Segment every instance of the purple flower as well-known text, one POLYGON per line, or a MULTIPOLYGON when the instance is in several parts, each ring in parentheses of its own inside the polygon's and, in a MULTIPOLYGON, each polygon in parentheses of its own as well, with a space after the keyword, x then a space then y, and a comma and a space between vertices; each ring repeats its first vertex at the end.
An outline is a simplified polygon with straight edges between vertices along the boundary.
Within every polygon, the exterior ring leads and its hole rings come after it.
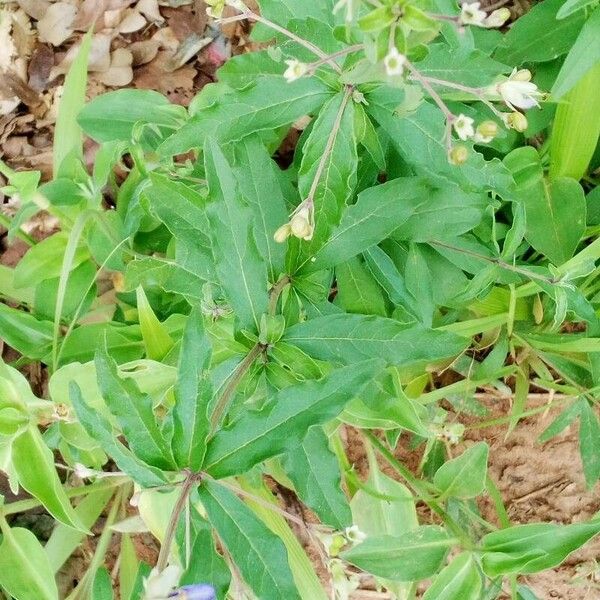
POLYGON ((212 585, 206 584, 194 584, 184 586, 177 589, 172 592, 168 597, 176 600, 216 600, 216 592, 212 585))

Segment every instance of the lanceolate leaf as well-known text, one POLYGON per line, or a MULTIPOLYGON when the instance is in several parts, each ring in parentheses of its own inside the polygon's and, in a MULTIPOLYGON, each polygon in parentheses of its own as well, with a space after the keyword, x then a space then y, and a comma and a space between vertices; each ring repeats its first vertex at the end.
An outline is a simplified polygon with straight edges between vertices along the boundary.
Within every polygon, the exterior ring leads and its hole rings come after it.
POLYGON ((380 360, 370 360, 350 367, 338 369, 319 380, 305 382, 282 390, 273 396, 261 411, 248 411, 224 430, 219 431, 209 443, 203 468, 214 477, 221 478, 246 471, 262 461, 298 446, 311 426, 325 423, 338 415, 348 401, 360 393, 361 389, 378 373, 382 366, 380 360))
POLYGON ((154 487, 164 485, 167 480, 160 470, 144 463, 139 459, 126 447, 118 440, 109 422, 98 411, 87 404, 82 395, 80 387, 73 382, 69 385, 70 398, 80 423, 89 435, 100 443, 102 447, 115 462, 119 468, 143 487, 154 487))
POLYGON ((252 212, 242 201, 231 168, 219 147, 214 141, 208 140, 205 149, 205 163, 211 201, 208 212, 213 242, 213 249, 218 277, 242 329, 252 330, 258 332, 262 315, 267 312, 268 306, 267 284, 268 280, 265 262, 259 253, 253 234, 254 222, 252 212))
POLYGON ((264 525, 244 503, 228 490, 220 486, 217 482, 205 481, 198 490, 199 496, 210 522, 217 532, 224 546, 232 558, 244 579, 256 596, 262 600, 279 600, 283 598, 295 600, 300 598, 293 582, 293 577, 288 564, 286 549, 281 540, 264 525))
POLYGON ((449 333, 416 326, 406 327, 400 322, 383 317, 347 314, 336 314, 316 318, 296 325, 288 329, 284 337, 285 341, 295 345, 314 357, 323 360, 331 360, 350 364, 370 358, 380 358, 392 365, 405 366, 409 364, 425 363, 451 357, 463 351, 466 346, 465 340, 449 333))
POLYGON ((53 454, 46 445, 38 429, 30 427, 13 440, 12 446, 12 465, 16 473, 20 485, 31 494, 40 500, 46 509, 59 521, 68 526, 82 531, 86 530, 72 507, 59 478, 54 465, 53 454))
POLYGON ((333 227, 339 222, 342 210, 352 195, 356 184, 357 152, 354 128, 354 112, 352 99, 346 94, 338 94, 327 103, 319 114, 303 147, 303 155, 298 177, 299 192, 303 200, 309 197, 313 189, 316 227, 312 240, 302 244, 303 255, 310 256, 324 243, 333 227))
POLYGON ((397 581, 415 581, 429 577, 436 572, 450 548, 455 544, 456 540, 451 539, 443 528, 433 525, 426 525, 417 528, 398 537, 387 535, 376 537, 369 537, 359 545, 341 554, 343 559, 376 576, 397 581))
POLYGON ((600 477, 600 457, 597 446, 600 439, 600 425, 595 412, 586 400, 582 400, 579 404, 581 406, 580 413, 580 425, 579 436, 580 450, 584 473, 588 487, 590 490, 600 477))
POLYGON ((352 516, 348 502, 344 493, 341 488, 341 477, 339 464, 336 455, 330 450, 327 436, 321 427, 316 426, 311 428, 300 446, 289 451, 283 458, 283 465, 287 475, 292 481, 300 499, 317 514, 323 523, 331 526, 335 529, 340 530, 352 523, 352 516))
POLYGON ((425 600, 479 600, 482 586, 481 576, 476 563, 473 558, 469 553, 463 553, 458 556, 436 576, 432 584, 426 592, 423 598, 425 600))
POLYGON ((207 374, 211 357, 211 347, 209 338, 204 329, 202 312, 195 308, 190 314, 183 335, 180 352, 177 383, 175 387, 175 405, 173 409, 174 431, 172 445, 174 456, 179 467, 187 467, 195 471, 202 465, 206 449, 206 439, 209 429, 207 408, 212 396, 212 386, 207 374))
POLYGON ((332 232, 329 238, 302 267, 302 272, 310 272, 339 264, 380 242, 387 237, 413 214, 419 202, 423 202, 428 193, 428 188, 422 179, 414 177, 396 179, 389 183, 368 189, 359 194, 357 202, 349 206, 344 210, 340 223, 332 232))
POLYGON ((470 498, 476 496, 484 490, 487 471, 487 461, 489 450, 487 443, 479 442, 466 450, 459 456, 443 464, 434 475, 434 483, 444 497, 470 498))
POLYGON ((141 393, 135 382, 128 378, 119 377, 116 364, 105 352, 97 351, 95 361, 99 388, 107 406, 111 412, 116 418, 133 452, 144 462, 162 469, 173 469, 174 465, 172 453, 170 448, 159 428, 154 414, 152 398, 147 394, 141 393))
POLYGON ((7 525, 2 531, 3 537, 0 547, 0 586, 17 600, 58 600, 59 596, 53 573, 43 548, 33 533, 27 529, 21 528, 10 529, 7 525))

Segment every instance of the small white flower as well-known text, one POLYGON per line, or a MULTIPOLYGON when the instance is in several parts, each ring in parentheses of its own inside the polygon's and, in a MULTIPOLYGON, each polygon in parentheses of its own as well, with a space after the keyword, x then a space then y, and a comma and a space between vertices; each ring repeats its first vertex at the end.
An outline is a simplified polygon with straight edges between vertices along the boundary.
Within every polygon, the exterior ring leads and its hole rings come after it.
POLYGON ((464 141, 474 136, 475 132, 473 125, 474 121, 472 118, 468 117, 461 113, 453 122, 453 127, 456 133, 460 139, 464 141))
POLYGON ((508 19, 510 18, 511 14, 510 10, 507 8, 501 8, 494 11, 489 15, 486 18, 484 22, 485 27, 490 28, 497 28, 503 26, 508 19))
POLYGON ((74 463, 74 474, 80 479, 85 479, 100 475, 101 475, 101 472, 91 469, 87 467, 81 463, 74 463))
POLYGON ((359 529, 357 525, 352 525, 352 526, 345 528, 344 535, 348 542, 354 545, 359 544, 366 539, 367 535, 359 529))
POLYGON ((515 67, 509 78, 495 86, 495 91, 499 94, 506 105, 514 111, 518 109, 528 109, 535 106, 539 107, 539 100, 543 98, 543 94, 538 89, 536 85, 530 81, 531 77, 531 73, 525 69, 518 71, 515 67))
POLYGON ((289 66, 284 73, 284 78, 290 83, 300 78, 308 72, 308 65, 295 59, 294 59, 284 61, 289 66))
POLYGON ((404 67, 406 61, 406 57, 399 52, 394 46, 386 56, 384 60, 385 69, 388 76, 402 75, 404 67))
POLYGON ((158 573, 156 568, 152 569, 149 576, 144 582, 145 593, 144 594, 144 600, 165 600, 176 585, 177 585, 182 572, 180 567, 176 565, 168 565, 162 572, 158 573))
POLYGON ((480 2, 474 2, 472 3, 464 3, 461 5, 460 22, 464 25, 472 25, 481 27, 485 27, 486 13, 480 9, 480 2))

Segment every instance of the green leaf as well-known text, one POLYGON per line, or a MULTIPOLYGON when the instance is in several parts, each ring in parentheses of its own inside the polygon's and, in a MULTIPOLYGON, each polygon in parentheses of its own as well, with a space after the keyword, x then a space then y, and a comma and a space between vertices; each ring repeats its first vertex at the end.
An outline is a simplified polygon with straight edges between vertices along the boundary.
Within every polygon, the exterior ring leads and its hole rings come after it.
POLYGON ((488 534, 482 538, 482 565, 486 574, 491 577, 515 573, 535 573, 558 566, 569 554, 582 546, 600 532, 600 520, 596 519, 585 523, 578 523, 567 525, 536 523, 511 527, 488 534))
POLYGON ((284 69, 282 64, 281 75, 261 76, 249 86, 240 91, 228 90, 216 98, 212 97, 214 90, 213 86, 208 86, 195 98, 195 103, 207 102, 193 117, 159 147, 159 152, 165 157, 186 152, 193 148, 201 148, 208 136, 226 143, 237 141, 248 135, 263 132, 272 132, 281 126, 289 126, 302 116, 313 113, 333 94, 332 90, 316 77, 305 77, 287 85, 282 76, 284 69))
MULTIPOLYGON (((551 96, 554 101, 561 98, 594 67, 598 70, 597 64, 600 60, 600 8, 596 8, 584 25, 577 39, 565 60, 551 90, 551 96)), ((597 76, 593 81, 598 82, 597 76)), ((583 128, 580 133, 586 132, 583 128)), ((596 91, 598 85, 596 82, 596 91)))
POLYGON ((148 123, 171 130, 179 127, 185 116, 185 110, 181 107, 170 103, 168 99, 160 93, 149 90, 123 89, 98 96, 88 103, 79 114, 78 119, 79 124, 88 135, 99 142, 107 142, 117 140, 130 141, 137 123, 148 123))
POLYGON ((211 202, 208 209, 217 274, 242 329, 259 332, 261 316, 268 311, 267 272, 265 263, 258 251, 253 232, 254 225, 252 212, 242 201, 231 168, 219 147, 214 141, 208 140, 204 151, 206 173, 209 185, 209 195, 211 202))
POLYGON ((111 576, 106 567, 100 567, 96 573, 94 579, 91 592, 91 600, 113 600, 113 589, 111 576))
POLYGON ((382 291, 375 280, 359 258, 353 258, 337 266, 335 272, 337 287, 337 292, 335 303, 349 313, 372 314, 383 316, 388 315, 382 291))
POLYGON ((254 213, 254 234, 259 254, 264 257, 267 264, 269 275, 269 280, 274 283, 285 268, 285 245, 274 241, 274 233, 280 226, 288 221, 288 213, 283 191, 278 179, 280 175, 279 170, 270 157, 258 136, 248 136, 235 145, 235 164, 234 171, 240 192, 254 213))
POLYGON ((343 314, 334 314, 316 318, 296 325, 288 329, 283 339, 301 349, 310 355, 321 360, 337 361, 350 364, 372 358, 381 358, 389 364, 403 366, 426 363, 448 358, 461 353, 465 349, 466 341, 452 334, 436 330, 431 330, 418 326, 406 328, 403 324, 395 320, 374 316, 343 314))
POLYGON ((481 576, 472 555, 466 552, 459 555, 437 575, 432 584, 427 590, 423 597, 423 600, 479 600, 481 592, 482 586, 481 576))
POLYGON ((207 375, 212 353, 210 340, 204 329, 202 311, 194 308, 188 318, 182 339, 178 367, 178 376, 175 388, 175 404, 173 411, 174 432, 172 442, 173 453, 179 467, 186 467, 196 471, 202 466, 206 449, 206 439, 209 432, 208 406, 212 396, 212 385, 207 375))
POLYGON ((354 125, 354 112, 353 101, 345 94, 338 94, 325 105, 317 117, 302 148, 303 154, 298 176, 298 188, 302 199, 308 198, 313 190, 315 229, 312 240, 302 243, 301 249, 303 257, 312 256, 328 237, 332 229, 339 222, 343 208, 352 196, 356 183, 356 174, 358 161, 354 125))
POLYGON ((556 19, 563 19, 579 10, 580 10, 590 5, 595 3, 596 0, 566 0, 560 8, 557 13, 556 19))
MULTIPOLYGON (((331 0, 305 0, 301 3, 294 0, 260 0, 259 3, 261 15, 278 24, 287 27, 292 20, 304 20, 312 17, 325 23, 331 23, 333 19, 333 12, 334 2, 331 0)), ((274 36, 273 29, 262 26, 258 32, 253 29, 253 39, 264 41, 270 41, 274 36)))
POLYGON ((53 322, 39 320, 24 311, 15 309, 0 302, 0 328, 3 340, 14 349, 30 359, 42 359, 47 356, 51 349, 53 337, 53 322))
POLYGON ((557 21, 557 13, 563 4, 564 0, 547 0, 534 6, 522 17, 515 22, 505 36, 496 51, 494 58, 510 65, 519 65, 525 62, 542 62, 554 59, 568 52, 577 37, 584 20, 584 15, 580 13, 564 19, 557 21))
POLYGON ((600 477, 600 454, 598 451, 598 442, 600 439, 600 424, 594 411, 587 401, 581 401, 580 418, 579 441, 580 452, 583 465, 583 470, 588 488, 591 489, 596 482, 600 477))
POLYGON ((257 597, 263 600, 300 599, 299 595, 293 583, 293 577, 288 564, 286 549, 279 537, 272 533, 252 512, 247 506, 232 493, 215 482, 205 480, 197 492, 210 522, 217 532, 222 543, 232 558, 244 579, 257 597))
POLYGON ((174 464, 172 452, 157 423, 153 408, 153 400, 149 395, 141 392, 133 380, 119 376, 116 363, 105 351, 97 350, 95 360, 98 384, 107 407, 116 418, 129 446, 135 455, 143 461, 158 468, 168 470, 173 468, 174 464))
POLYGON ((17 600, 58 600, 59 596, 53 573, 43 549, 40 543, 31 531, 21 528, 9 528, 7 524, 2 528, 3 538, 0 547, 0 586, 17 600))
POLYGON ((80 423, 86 431, 93 439, 97 440, 105 451, 115 462, 120 469, 145 488, 155 487, 164 485, 167 480, 160 470, 146 464, 135 456, 132 452, 117 439, 110 423, 95 409, 87 404, 82 395, 80 387, 73 382, 69 385, 70 398, 80 423))
MULTIPOLYGON (((14 272, 14 287, 28 287, 46 279, 60 277, 63 259, 69 240, 68 232, 58 232, 32 247, 28 251, 19 262, 14 272)), ((84 246, 79 246, 75 253, 71 267, 73 269, 89 258, 89 252, 84 246)))
POLYGON ((339 224, 333 231, 327 240, 301 268, 302 272, 310 272, 337 265, 368 249, 386 238, 412 215, 429 191, 422 178, 397 178, 390 182, 367 189, 359 194, 357 202, 345 208, 339 224))
POLYGON ((572 179, 564 177, 557 178, 549 183, 544 180, 543 171, 537 151, 531 147, 523 147, 511 152, 504 160, 513 173, 517 184, 517 196, 525 206, 527 224, 526 238, 533 248, 547 256, 550 261, 559 266, 572 257, 585 231, 586 205, 584 193, 579 183, 572 179))
POLYGON ((12 441, 12 465, 16 473, 20 485, 39 500, 50 513, 59 521, 68 526, 82 531, 86 530, 72 507, 59 478, 54 465, 54 458, 52 453, 45 443, 37 427, 31 426, 12 441))
POLYGON ((168 333, 165 327, 156 316, 150 304, 142 287, 140 285, 136 290, 136 298, 139 323, 146 350, 146 356, 150 359, 160 361, 167 355, 175 343, 168 333))
POLYGON ((386 535, 374 537, 368 537, 365 541, 340 555, 343 559, 360 568, 376 576, 397 581, 415 581, 429 577, 437 571, 449 550, 457 541, 450 538, 444 529, 435 525, 425 525, 405 533, 401 536, 386 535))
POLYGON ((291 480, 300 499, 317 514, 323 524, 329 525, 335 529, 340 530, 352 524, 352 516, 348 502, 344 493, 341 488, 341 477, 339 464, 336 455, 330 450, 328 438, 322 427, 311 427, 301 445, 285 454, 282 463, 287 475, 291 480))
POLYGON ((65 78, 62 94, 60 98, 54 134, 53 155, 53 174, 57 177, 61 166, 67 156, 83 159, 83 142, 81 129, 77 121, 77 115, 85 105, 87 80, 88 57, 92 39, 92 34, 90 30, 83 38, 76 57, 73 61, 65 78))
POLYGON ((305 382, 284 389, 274 395, 260 411, 248 411, 226 428, 218 432, 209 443, 203 468, 213 476, 219 478, 245 472, 260 462, 298 446, 311 426, 323 424, 337 416, 347 402, 360 393, 363 386, 376 375, 382 366, 380 360, 372 360, 336 370, 319 380, 305 382))
POLYGON ((487 463, 489 448, 486 442, 479 442, 470 447, 459 456, 443 464, 436 472, 434 478, 434 483, 444 498, 451 497, 465 499, 474 497, 483 492, 485 488, 487 472, 487 463))

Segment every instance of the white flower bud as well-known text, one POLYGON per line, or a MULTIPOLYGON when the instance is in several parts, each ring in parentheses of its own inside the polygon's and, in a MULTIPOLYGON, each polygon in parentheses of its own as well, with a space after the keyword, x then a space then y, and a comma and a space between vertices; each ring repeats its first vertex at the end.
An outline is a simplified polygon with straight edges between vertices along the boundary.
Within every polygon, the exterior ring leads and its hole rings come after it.
POLYGON ((478 125, 475 133, 474 140, 478 143, 488 143, 494 139, 498 133, 498 125, 495 121, 487 120, 478 125))
POLYGON ((511 13, 508 8, 504 7, 496 10, 486 17, 484 24, 488 28, 497 28, 503 26, 510 17, 511 13))
POLYGON ((277 229, 274 235, 274 240, 278 243, 282 243, 286 241, 286 239, 292 234, 290 223, 286 223, 277 229))
POLYGON ((519 132, 523 132, 527 129, 528 125, 528 121, 525 115, 519 112, 515 111, 507 116, 506 119, 507 126, 519 132))
POLYGON ((449 162, 454 165, 461 165, 467 162, 468 158, 468 150, 464 145, 458 145, 453 147, 450 151, 449 156, 449 162))
POLYGON ((474 2, 472 3, 464 3, 461 5, 460 22, 464 25, 470 25, 482 27, 485 27, 486 12, 480 9, 480 2, 474 2))

